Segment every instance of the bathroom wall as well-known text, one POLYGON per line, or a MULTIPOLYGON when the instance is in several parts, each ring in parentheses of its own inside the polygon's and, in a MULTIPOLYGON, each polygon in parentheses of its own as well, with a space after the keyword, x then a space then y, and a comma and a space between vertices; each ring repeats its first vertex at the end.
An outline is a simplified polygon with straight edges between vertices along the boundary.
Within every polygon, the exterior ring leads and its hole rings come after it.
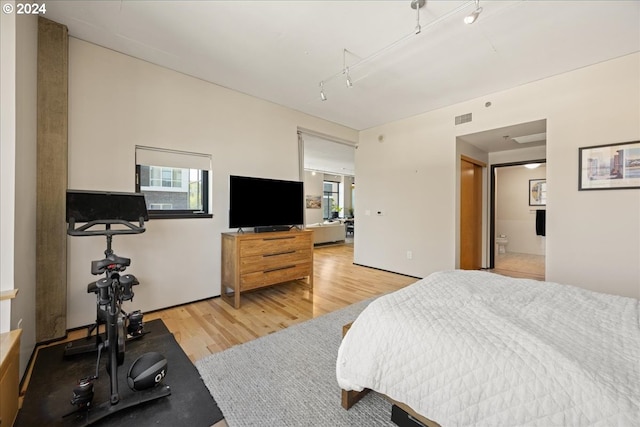
POLYGON ((535 169, 528 169, 523 166, 510 166, 496 168, 496 237, 506 234, 508 241, 505 251, 526 254, 545 255, 545 237, 536 235, 536 209, 545 209, 545 206, 529 206, 529 179, 546 179, 546 164, 535 169))

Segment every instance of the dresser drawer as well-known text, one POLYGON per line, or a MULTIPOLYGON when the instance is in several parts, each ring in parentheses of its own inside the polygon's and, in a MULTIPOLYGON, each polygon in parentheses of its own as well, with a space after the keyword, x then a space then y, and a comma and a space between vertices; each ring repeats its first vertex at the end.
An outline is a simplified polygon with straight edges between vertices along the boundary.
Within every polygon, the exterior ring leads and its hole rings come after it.
POLYGON ((254 239, 249 239, 245 240, 240 243, 240 257, 274 254, 301 249, 310 249, 312 246, 310 233, 301 234, 284 235, 254 239))
POLYGON ((273 269, 269 269, 262 271, 258 271, 240 275, 240 291, 248 290, 282 282, 293 280, 311 275, 311 263, 306 262, 298 264, 282 265, 273 269))
POLYGON ((265 255, 247 256, 240 258, 240 274, 273 269, 280 267, 308 261, 311 255, 311 249, 307 248, 297 250, 293 249, 265 255))

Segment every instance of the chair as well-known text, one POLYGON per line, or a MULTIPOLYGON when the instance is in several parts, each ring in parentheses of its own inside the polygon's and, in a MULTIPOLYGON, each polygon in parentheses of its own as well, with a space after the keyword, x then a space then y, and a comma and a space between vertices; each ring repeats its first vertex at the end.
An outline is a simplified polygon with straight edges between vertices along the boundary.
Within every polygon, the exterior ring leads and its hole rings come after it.
POLYGON ((354 235, 354 220, 352 219, 348 220, 345 220, 346 230, 346 234, 349 235, 354 235))

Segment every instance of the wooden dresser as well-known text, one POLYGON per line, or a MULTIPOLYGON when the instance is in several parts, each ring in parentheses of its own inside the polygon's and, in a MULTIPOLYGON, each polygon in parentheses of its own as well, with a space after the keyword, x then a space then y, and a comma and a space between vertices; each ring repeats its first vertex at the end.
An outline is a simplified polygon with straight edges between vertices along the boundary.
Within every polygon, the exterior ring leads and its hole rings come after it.
POLYGON ((309 288, 313 290, 313 230, 308 230, 296 231, 256 233, 251 232, 241 233, 222 233, 221 297, 236 308, 240 308, 240 296, 243 292, 306 277, 309 288))

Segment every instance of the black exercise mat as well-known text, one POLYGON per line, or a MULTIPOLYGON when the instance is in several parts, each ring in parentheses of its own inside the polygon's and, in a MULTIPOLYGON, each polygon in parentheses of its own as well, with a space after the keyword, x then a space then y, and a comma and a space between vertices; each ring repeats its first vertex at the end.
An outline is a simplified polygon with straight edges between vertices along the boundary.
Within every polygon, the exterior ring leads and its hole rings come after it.
MULTIPOLYGON (((120 402, 114 406, 107 404, 112 414, 92 425, 103 427, 112 426, 171 426, 208 427, 223 419, 223 415, 201 379, 197 370, 160 319, 145 323, 144 330, 149 333, 138 339, 126 342, 125 361, 118 369, 120 402), (168 362, 164 384, 170 387, 171 395, 112 413, 120 406, 125 406, 145 392, 134 392, 128 387, 126 379, 129 367, 138 356, 151 351, 156 351, 164 355, 168 362)), ((97 353, 88 353, 64 358, 65 343, 41 349, 38 354, 23 404, 16 419, 15 426, 81 426, 86 424, 87 416, 74 415, 62 417, 76 408, 70 402, 72 391, 79 379, 95 374, 96 359, 97 353)), ((104 351, 100 363, 99 377, 94 384, 94 396, 92 404, 95 408, 110 399, 110 378, 106 369, 107 356, 104 351)), ((73 341, 74 346, 87 343, 85 339, 73 341)))

